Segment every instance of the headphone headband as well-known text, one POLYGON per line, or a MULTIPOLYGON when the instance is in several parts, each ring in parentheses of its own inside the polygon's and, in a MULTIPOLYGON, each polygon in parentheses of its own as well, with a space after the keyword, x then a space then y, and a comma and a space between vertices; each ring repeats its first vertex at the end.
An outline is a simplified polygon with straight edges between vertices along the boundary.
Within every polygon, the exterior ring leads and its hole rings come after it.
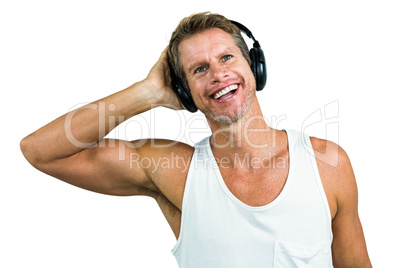
POLYGON ((254 37, 252 34, 252 33, 247 27, 240 23, 232 20, 229 21, 236 26, 244 33, 256 43, 258 44, 258 47, 260 47, 258 42, 254 37))

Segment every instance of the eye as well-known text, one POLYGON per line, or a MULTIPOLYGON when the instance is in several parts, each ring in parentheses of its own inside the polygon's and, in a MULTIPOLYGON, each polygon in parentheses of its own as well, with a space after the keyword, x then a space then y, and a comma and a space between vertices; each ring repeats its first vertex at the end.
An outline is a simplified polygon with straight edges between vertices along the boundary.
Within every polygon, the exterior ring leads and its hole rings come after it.
POLYGON ((205 67, 199 67, 195 69, 195 73, 200 73, 206 71, 207 68, 205 67))
POLYGON ((230 55, 226 55, 222 57, 222 62, 224 62, 232 58, 232 56, 230 55))

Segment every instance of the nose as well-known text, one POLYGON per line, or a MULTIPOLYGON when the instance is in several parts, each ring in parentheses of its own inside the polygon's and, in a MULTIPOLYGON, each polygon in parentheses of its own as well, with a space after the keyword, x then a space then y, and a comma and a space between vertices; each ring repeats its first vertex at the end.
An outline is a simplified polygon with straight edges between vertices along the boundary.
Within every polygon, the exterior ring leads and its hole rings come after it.
POLYGON ((218 63, 213 63, 215 64, 210 64, 210 73, 211 79, 210 79, 212 84, 216 83, 221 82, 228 76, 227 69, 222 65, 218 63))

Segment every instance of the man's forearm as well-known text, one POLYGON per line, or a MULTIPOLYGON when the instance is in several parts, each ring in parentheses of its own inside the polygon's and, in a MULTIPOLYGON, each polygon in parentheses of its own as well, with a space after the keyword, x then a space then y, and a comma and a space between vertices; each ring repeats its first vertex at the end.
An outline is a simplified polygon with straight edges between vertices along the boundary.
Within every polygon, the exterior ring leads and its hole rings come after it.
POLYGON ((23 139, 21 143, 21 148, 26 158, 31 162, 39 161, 44 162, 67 157, 73 155, 103 139, 111 130, 124 121, 133 116, 148 110, 155 106, 158 102, 154 94, 149 91, 144 81, 135 84, 123 90, 104 98, 79 108, 64 115, 41 128, 23 139))

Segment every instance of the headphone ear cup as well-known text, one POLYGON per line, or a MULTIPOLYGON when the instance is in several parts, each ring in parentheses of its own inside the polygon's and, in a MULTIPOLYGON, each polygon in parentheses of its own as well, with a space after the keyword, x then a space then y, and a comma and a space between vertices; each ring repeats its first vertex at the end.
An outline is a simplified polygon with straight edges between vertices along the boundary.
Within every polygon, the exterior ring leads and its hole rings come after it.
POLYGON ((252 62, 252 66, 251 67, 256 80, 256 87, 257 91, 261 90, 265 87, 267 79, 267 73, 266 68, 265 57, 263 52, 261 48, 255 47, 250 50, 250 57, 252 62))
POLYGON ((249 51, 249 55, 251 60, 251 69, 256 80, 256 84, 257 82, 257 70, 255 64, 256 66, 256 62, 255 57, 256 59, 255 53, 255 49, 253 48, 249 51))
POLYGON ((190 92, 185 86, 183 82, 180 78, 176 76, 169 63, 171 78, 171 86, 173 90, 176 94, 183 108, 193 113, 197 111, 198 110, 194 102, 190 92))
POLYGON ((190 112, 194 113, 195 112, 198 110, 195 104, 191 94, 189 90, 185 87, 183 82, 182 79, 178 78, 177 79, 177 84, 176 91, 175 91, 177 96, 178 96, 181 103, 184 108, 190 112))

